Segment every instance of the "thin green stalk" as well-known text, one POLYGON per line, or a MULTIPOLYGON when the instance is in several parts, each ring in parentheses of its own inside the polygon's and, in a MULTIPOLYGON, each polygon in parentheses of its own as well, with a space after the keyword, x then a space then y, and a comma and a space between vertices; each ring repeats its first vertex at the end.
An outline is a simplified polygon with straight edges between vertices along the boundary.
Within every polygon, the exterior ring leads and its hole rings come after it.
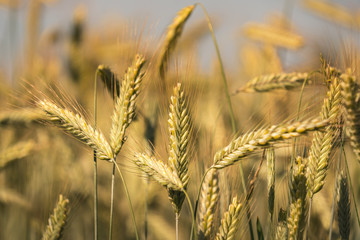
POLYGON ((352 185, 351 177, 350 176, 350 172, 347 159, 346 156, 346 154, 344 150, 344 155, 346 166, 348 178, 350 185, 350 187, 353 199, 355 209, 356 213, 357 221, 358 221, 358 225, 360 228, 360 220, 357 206, 356 199, 353 186, 352 185))
POLYGON ((124 189, 125 191, 129 206, 130 206, 130 210, 132 218, 133 223, 135 230, 136 239, 139 240, 139 237, 137 229, 136 221, 134 212, 131 200, 130 195, 128 191, 128 188, 122 173, 116 161, 114 161, 114 164, 116 167, 120 177, 123 184, 124 189))
POLYGON ((109 233, 109 240, 113 239, 112 238, 112 233, 113 217, 113 213, 114 197, 114 191, 115 175, 115 161, 117 161, 113 159, 113 167, 111 183, 111 199, 110 212, 110 216, 109 233))
MULTIPOLYGON (((94 239, 97 240, 98 238, 98 207, 97 188, 97 161, 96 152, 94 149, 93 153, 94 169, 94 215, 94 239)), ((95 73, 94 86, 94 128, 96 131, 97 123, 97 84, 98 68, 95 73)))
POLYGON ((185 195, 188 202, 188 203, 190 210, 193 220, 192 225, 192 229, 195 230, 191 232, 190 240, 192 240, 193 235, 195 235, 195 240, 199 239, 197 237, 197 229, 195 220, 194 213, 192 206, 191 201, 185 189, 181 190, 183 191, 185 195), (193 234, 194 233, 196 234, 193 234))
MULTIPOLYGON (((342 134, 342 138, 340 144, 340 148, 339 157, 335 173, 335 181, 334 185, 333 198, 331 212, 331 217, 329 231, 329 240, 333 239, 332 238, 332 232, 333 224, 335 213, 335 207, 337 195, 338 181, 336 180, 337 178, 340 167, 342 153, 344 150, 343 144, 344 140, 344 131, 342 134)), ((310 224, 309 222, 308 224, 310 224)))
MULTIPOLYGON (((236 125, 231 100, 224 68, 217 41, 214 32, 210 19, 209 15, 206 9, 202 3, 196 3, 196 5, 200 5, 201 9, 202 8, 206 18, 213 42, 215 47, 218 60, 220 66, 221 74, 223 80, 225 91, 227 102, 229 108, 232 127, 233 134, 237 133, 236 132, 236 125)), ((243 168, 241 163, 238 164, 239 167, 239 171, 242 182, 242 186, 245 196, 247 193, 244 174, 243 172, 243 168)), ((250 232, 252 232, 252 228, 251 219, 247 219, 249 220, 250 232)), ((246 206, 249 203, 245 202, 246 206)), ((254 240, 254 238, 251 239, 254 240)))

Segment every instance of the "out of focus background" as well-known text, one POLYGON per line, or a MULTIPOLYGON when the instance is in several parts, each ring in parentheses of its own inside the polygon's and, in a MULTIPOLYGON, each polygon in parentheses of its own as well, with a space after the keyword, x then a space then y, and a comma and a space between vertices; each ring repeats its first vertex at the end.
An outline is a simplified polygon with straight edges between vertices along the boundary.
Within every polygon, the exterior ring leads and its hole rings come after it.
MULTIPOLYGON (((148 239, 175 239, 175 217, 164 188, 153 182, 148 183, 132 162, 133 153, 154 148, 157 156, 166 161, 168 150, 167 120, 168 102, 176 81, 183 81, 190 94, 194 119, 194 130, 189 192, 194 200, 204 170, 211 165, 214 153, 234 138, 216 53, 203 10, 198 5, 185 25, 170 62, 166 82, 162 83, 156 68, 156 62, 168 28, 179 10, 196 2, 188 1, 150 0, 118 1, 114 0, 0 0, 0 239, 38 239, 42 236, 59 195, 63 193, 69 200, 69 214, 63 233, 63 239, 93 239, 93 179, 92 150, 49 124, 43 124, 44 116, 38 111, 35 101, 47 97, 72 109, 77 109, 93 123, 93 91, 95 71, 100 64, 108 65, 120 80, 136 54, 142 53, 146 60, 146 74, 139 99, 137 117, 127 131, 128 139, 117 161, 123 169, 133 203, 140 236, 144 240, 146 223, 148 230, 148 239), (146 211, 148 220, 144 221, 146 211)), ((311 72, 321 67, 320 54, 328 62, 341 68, 358 54, 360 22, 360 2, 353 0, 276 0, 236 1, 201 1, 209 14, 225 68, 237 127, 236 133, 244 133, 256 127, 293 119, 297 114, 300 91, 280 91, 273 93, 235 93, 251 79, 262 74, 289 72, 311 72)), ((312 224, 309 231, 309 239, 326 239, 329 234, 333 193, 335 180, 334 162, 332 160, 324 189, 314 200, 312 224)), ((113 239, 136 239, 126 198, 119 178, 116 175, 113 239)), ((106 239, 108 235, 110 199, 111 164, 99 160, 99 239, 106 239)), ((277 162, 276 175, 278 180, 276 189, 275 212, 288 204, 288 179, 290 147, 288 143, 276 149, 277 162)), ((303 117, 317 116, 327 89, 319 79, 315 79, 305 88, 300 112, 303 117)), ((241 192, 241 182, 236 168, 224 170, 219 177, 222 196, 214 229, 218 229, 220 218, 234 193, 241 192)), ((266 170, 264 166, 259 175, 251 206, 251 216, 259 218, 265 232, 267 224, 266 181, 266 170)), ((107 137, 110 130, 113 103, 104 86, 98 83, 98 127, 107 137)), ((191 223, 190 211, 185 203, 180 219, 180 239, 186 239, 190 235, 191 223)), ((248 183, 261 158, 260 153, 243 162, 245 177, 248 183)), ((359 167, 357 161, 350 161, 355 196, 360 199, 359 167)), ((359 228, 352 214, 351 239, 357 239, 359 228)), ((307 149, 312 137, 308 136, 298 141, 302 150, 307 149)), ((247 224, 243 222, 239 237, 249 239, 247 224)), ((340 237, 334 219, 333 239, 340 237)))

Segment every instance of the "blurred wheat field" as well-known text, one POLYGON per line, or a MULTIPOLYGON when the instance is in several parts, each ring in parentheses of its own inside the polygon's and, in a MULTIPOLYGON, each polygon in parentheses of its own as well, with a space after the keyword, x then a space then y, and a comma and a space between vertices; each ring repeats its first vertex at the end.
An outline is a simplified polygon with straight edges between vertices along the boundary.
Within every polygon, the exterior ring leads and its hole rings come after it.
POLYGON ((228 68, 217 31, 222 19, 209 14, 205 3, 185 4, 172 14, 172 19, 160 37, 145 25, 125 21, 95 29, 89 22, 86 4, 74 9, 69 32, 58 29, 42 29, 42 16, 48 8, 56 8, 57 1, 32 0, 20 1, 0 1, 0 6, 13 12, 26 10, 26 30, 22 48, 18 50, 25 59, 0 66, 0 97, 3 103, 0 108, 0 239, 250 239, 356 239, 360 237, 359 199, 360 183, 358 179, 360 158, 359 44, 358 39, 360 5, 320 0, 305 0, 298 3, 314 20, 336 25, 340 35, 332 40, 332 36, 307 36, 292 18, 297 9, 288 1, 284 1, 284 8, 260 22, 251 21, 239 26, 235 35, 241 35, 242 39, 232 53, 236 57, 235 68, 228 68), (209 68, 202 66, 204 40, 212 40, 206 56, 211 64, 209 68))

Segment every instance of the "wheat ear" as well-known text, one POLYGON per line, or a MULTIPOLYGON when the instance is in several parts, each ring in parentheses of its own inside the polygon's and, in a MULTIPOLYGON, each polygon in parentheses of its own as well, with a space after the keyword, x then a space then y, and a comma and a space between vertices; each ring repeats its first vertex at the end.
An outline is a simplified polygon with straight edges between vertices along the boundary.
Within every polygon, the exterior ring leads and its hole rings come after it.
POLYGON ((314 119, 301 122, 283 124, 277 125, 267 129, 261 129, 256 131, 252 131, 239 137, 231 142, 228 146, 217 152, 214 157, 214 162, 212 168, 220 169, 234 164, 250 154, 256 150, 260 149, 262 147, 269 146, 269 144, 278 142, 305 134, 310 131, 318 130, 327 126, 329 120, 322 120, 314 119))
POLYGON ((218 232, 216 236, 216 240, 230 240, 234 239, 238 226, 240 215, 242 209, 242 205, 237 199, 237 197, 234 197, 231 204, 230 205, 228 211, 226 212, 221 220, 221 224, 218 232))
POLYGON ((61 239, 62 232, 66 221, 67 213, 67 206, 69 202, 69 200, 60 195, 56 206, 53 213, 50 217, 48 221, 48 225, 44 233, 43 232, 42 240, 50 240, 61 239))
POLYGON ((110 143, 115 155, 116 156, 120 151, 124 142, 125 134, 126 129, 132 121, 134 117, 135 113, 135 105, 138 94, 139 94, 140 86, 144 74, 140 72, 143 65, 145 61, 141 55, 137 55, 131 67, 129 67, 125 75, 121 85, 120 94, 116 100, 114 109, 112 117, 112 126, 110 134, 110 143))
POLYGON ((159 183, 168 189, 172 189, 176 191, 180 191, 183 189, 183 185, 181 181, 173 169, 172 169, 161 161, 157 160, 155 157, 151 157, 146 154, 142 153, 144 154, 137 153, 135 156, 135 163, 139 168, 142 171, 159 183))
MULTIPOLYGON (((189 178, 188 170, 189 162, 189 149, 188 145, 190 140, 191 131, 191 127, 190 116, 187 104, 186 98, 183 91, 180 82, 174 89, 173 94, 170 101, 170 107, 168 123, 169 131, 169 162, 171 166, 175 171, 180 179, 184 187, 185 190, 188 184, 189 178)), ((175 212, 180 212, 182 204, 184 200, 185 196, 182 191, 175 191, 169 190, 169 197, 173 205, 175 212)))
POLYGON ((348 72, 344 74, 340 77, 343 81, 341 85, 341 93, 343 97, 343 104, 345 108, 346 112, 346 134, 350 139, 350 143, 352 147, 358 161, 360 162, 360 128, 359 124, 360 120, 360 102, 358 92, 360 86, 356 83, 356 79, 351 73, 349 69, 348 72))
POLYGON ((275 151, 273 147, 269 147, 271 148, 266 149, 267 170, 267 180, 268 200, 268 207, 271 219, 272 221, 274 209, 275 191, 275 151))
POLYGON ((338 180, 339 192, 337 204, 338 208, 338 221, 339 231, 341 238, 341 240, 347 240, 349 239, 350 231, 350 207, 349 188, 348 183, 346 175, 342 172, 340 175, 338 180))
POLYGON ((280 208, 278 216, 278 223, 276 228, 275 239, 277 240, 281 240, 288 239, 287 236, 287 211, 286 211, 281 208, 280 208))
POLYGON ((6 166, 13 161, 19 159, 23 158, 29 155, 31 152, 35 147, 35 142, 31 140, 17 143, 12 146, 8 147, 0 152, 0 170, 6 166))
POLYGON ((182 33, 185 24, 187 20, 190 16, 195 7, 195 5, 190 5, 180 10, 177 14, 172 23, 168 28, 165 41, 162 47, 160 54, 158 66, 159 71, 161 78, 164 78, 165 72, 167 68, 169 57, 175 48, 177 41, 182 33))
MULTIPOLYGON (((315 132, 313 138, 307 165, 308 165, 308 175, 307 182, 308 192, 310 199, 316 193, 320 191, 323 187, 331 151, 335 139, 338 133, 336 129, 333 125, 328 125, 330 126, 325 127, 325 131, 321 132, 315 132)), ((335 124, 339 117, 339 111, 341 100, 341 89, 340 84, 338 78, 334 78, 327 93, 327 97, 324 101, 320 115, 322 119, 330 119, 328 120, 335 124)))
POLYGON ((199 200, 199 223, 198 227, 199 231, 200 239, 210 239, 211 232, 212 226, 214 219, 214 211, 219 200, 219 188, 218 173, 215 169, 211 169, 206 176, 206 177, 202 186, 201 193, 199 200))
POLYGON ((87 123, 83 117, 67 109, 61 108, 45 99, 39 102, 38 104, 42 110, 46 113, 49 118, 49 121, 58 127, 62 129, 67 133, 89 146, 96 151, 98 158, 102 160, 106 160, 110 161, 114 157, 112 149, 101 132, 94 129, 91 125, 87 123))
POLYGON ((292 73, 284 73, 264 75, 254 78, 247 83, 245 87, 240 88, 236 90, 234 94, 242 92, 266 92, 278 89, 284 89, 288 90, 302 86, 309 76, 309 73, 299 73, 296 72, 292 73))
POLYGON ((306 183, 306 177, 305 173, 306 169, 305 166, 304 161, 301 157, 297 157, 297 164, 295 167, 293 177, 290 188, 291 199, 290 210, 289 209, 290 214, 288 218, 288 228, 289 240, 302 239, 302 237, 306 223, 306 198, 307 194, 306 183))
POLYGON ((111 95, 114 100, 120 95, 120 83, 115 73, 113 73, 109 66, 99 65, 97 69, 101 80, 105 86, 108 91, 111 95))

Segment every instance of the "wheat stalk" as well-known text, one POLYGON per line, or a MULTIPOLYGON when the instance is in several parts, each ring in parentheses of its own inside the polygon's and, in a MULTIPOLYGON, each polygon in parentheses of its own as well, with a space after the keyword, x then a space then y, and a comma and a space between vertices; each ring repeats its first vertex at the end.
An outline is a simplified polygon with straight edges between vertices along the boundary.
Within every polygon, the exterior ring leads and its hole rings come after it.
POLYGON ((275 190, 275 151, 273 147, 269 147, 271 148, 266 149, 267 170, 267 180, 268 200, 268 204, 269 212, 272 220, 274 210, 275 190))
POLYGON ((359 86, 356 82, 356 79, 351 73, 349 69, 348 72, 344 74, 342 74, 340 78, 344 81, 341 84, 341 92, 343 99, 343 104, 345 108, 346 112, 346 134, 350 139, 350 143, 352 147, 358 161, 360 162, 360 129, 359 125, 360 119, 360 102, 358 92, 359 86))
POLYGON ((122 146, 124 142, 125 134, 126 129, 132 121, 134 117, 135 113, 135 106, 136 100, 138 95, 141 82, 144 74, 140 72, 143 65, 145 61, 141 55, 137 55, 131 67, 129 67, 125 75, 121 85, 120 94, 117 98, 116 101, 112 117, 112 126, 110 134, 110 143, 113 150, 115 156, 119 153, 122 146))
POLYGON ((285 124, 275 125, 270 128, 266 129, 262 129, 250 132, 241 136, 234 140, 227 146, 216 153, 214 157, 214 162, 211 168, 221 169, 234 164, 243 158, 247 156, 256 150, 260 149, 261 147, 268 146, 269 144, 278 142, 305 134, 310 131, 318 130, 327 126, 329 120, 322 120, 314 119, 312 120, 308 120, 301 122, 291 123, 285 124))
POLYGON ((271 91, 277 89, 284 89, 288 90, 302 86, 304 82, 308 79, 309 75, 308 73, 299 73, 296 72, 292 73, 285 73, 271 74, 259 76, 254 78, 247 83, 245 87, 240 88, 236 90, 234 94, 242 92, 266 92, 271 91))
POLYGON ((177 41, 182 33, 185 24, 187 20, 190 16, 195 7, 195 5, 191 5, 182 9, 178 12, 171 25, 169 25, 164 43, 161 50, 158 65, 158 67, 161 78, 164 78, 165 72, 167 68, 169 57, 175 48, 177 41))
POLYGON ((237 199, 237 197, 234 197, 231 204, 230 203, 229 208, 227 212, 226 212, 221 220, 221 224, 218 232, 216 236, 216 240, 230 240, 234 239, 236 231, 237 231, 239 219, 240 217, 240 213, 242 209, 242 205, 237 199))
POLYGON ((114 156, 112 149, 101 132, 99 130, 95 130, 91 125, 87 123, 83 117, 67 109, 61 108, 45 99, 38 102, 39 107, 46 113, 49 118, 49 121, 66 132, 95 150, 99 159, 111 161, 114 156))
MULTIPOLYGON (((331 151, 333 145, 338 133, 335 127, 330 125, 325 127, 325 131, 321 132, 315 132, 313 138, 307 165, 308 165, 307 182, 308 192, 310 199, 316 193, 320 191, 323 187, 331 151)), ((339 117, 339 110, 341 99, 341 89, 340 84, 338 78, 333 78, 330 87, 329 91, 327 93, 327 97, 324 101, 320 115, 322 119, 328 119, 335 124, 339 117)))
POLYGON ((338 221, 339 231, 341 238, 341 240, 347 240, 349 239, 350 231, 350 215, 351 217, 350 207, 349 188, 347 179, 346 175, 342 172, 339 177, 338 181, 339 191, 339 197, 337 202, 338 210, 338 221))
POLYGON ((206 176, 206 177, 202 186, 199 202, 199 230, 200 239, 210 239, 210 237, 213 221, 214 223, 214 211, 219 200, 219 188, 218 173, 215 169, 211 169, 206 176))
POLYGON ((48 222, 49 222, 45 232, 43 234, 42 240, 50 240, 61 239, 62 231, 64 227, 67 215, 67 206, 69 202, 69 200, 60 195, 57 203, 53 213, 50 217, 48 222))
MULTIPOLYGON (((188 184, 189 178, 188 170, 189 162, 189 149, 188 144, 190 140, 191 131, 191 127, 190 116, 185 96, 180 83, 179 82, 175 88, 174 86, 173 96, 171 96, 170 105, 169 117, 168 122, 170 140, 169 143, 169 162, 171 166, 175 171, 180 179, 185 189, 186 189, 188 184)), ((169 197, 173 205, 176 212, 180 212, 181 208, 183 202, 185 197, 183 191, 173 191, 169 190, 169 197)))

